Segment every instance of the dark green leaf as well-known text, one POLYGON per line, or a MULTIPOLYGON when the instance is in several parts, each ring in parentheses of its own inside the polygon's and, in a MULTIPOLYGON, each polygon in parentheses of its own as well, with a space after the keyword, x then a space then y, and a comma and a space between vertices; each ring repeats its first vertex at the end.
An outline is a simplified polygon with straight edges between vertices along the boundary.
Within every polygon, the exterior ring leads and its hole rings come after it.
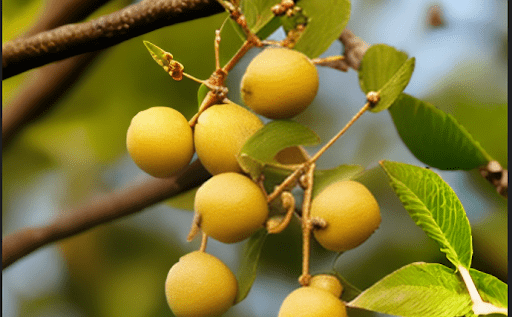
POLYGON ((428 103, 403 93, 389 109, 398 132, 403 141, 409 149, 416 157, 427 165, 441 169, 458 169, 469 170, 485 164, 492 159, 480 145, 451 115, 447 114, 428 103))
POLYGON ((341 295, 341 299, 347 302, 352 300, 356 298, 360 293, 361 295, 361 290, 360 290, 349 282, 341 275, 339 273, 335 272, 334 274, 340 281, 343 287, 343 290, 341 295))
POLYGON ((377 44, 371 46, 366 52, 362 59, 360 67, 358 71, 359 79, 361 90, 365 93, 372 91, 379 91, 398 71, 407 60, 407 54, 397 50, 393 47, 383 44, 377 44))
POLYGON ((326 170, 315 170, 314 174, 313 189, 313 198, 318 194, 324 189, 331 184, 339 181, 351 179, 363 171, 364 167, 357 165, 341 165, 335 168, 326 170))
POLYGON ((257 178, 261 173, 265 165, 269 164, 280 165, 273 159, 278 152, 286 148, 299 145, 314 145, 319 144, 320 140, 317 134, 308 128, 296 122, 287 120, 276 120, 267 124, 248 139, 242 148, 238 158, 239 163, 244 171, 250 174, 253 178, 257 178))
POLYGON ((413 72, 415 62, 415 58, 410 58, 402 64, 402 65, 389 81, 378 91, 380 97, 378 102, 375 107, 371 108, 370 111, 375 112, 379 112, 386 109, 390 107, 400 95, 403 91, 409 82, 413 72))
POLYGON ((508 308, 508 285, 491 275, 479 271, 474 269, 470 269, 470 274, 481 297, 483 301, 488 302, 498 307, 508 308))
POLYGON ((392 188, 414 221, 426 234, 440 245, 441 250, 456 267, 461 266, 467 268, 471 267, 472 249, 472 243, 471 228, 463 207, 458 198, 449 185, 443 181, 439 175, 430 170, 402 163, 381 160, 380 164, 390 179, 392 188))
POLYGON ((236 53, 243 44, 245 40, 245 35, 238 24, 235 23, 232 19, 228 18, 228 21, 224 25, 224 26, 221 30, 221 39, 219 47, 220 61, 221 67, 227 63, 236 53))
POLYGON ((328 49, 333 42, 338 38, 348 22, 350 17, 350 13, 351 5, 349 0, 310 0, 308 1, 299 1, 298 6, 302 8, 304 13, 308 18, 308 23, 304 32, 299 39, 294 48, 311 58, 315 58, 319 56, 328 49))
POLYGON ((423 317, 427 316, 446 317, 463 316, 471 311, 472 303, 469 295, 460 277, 452 270, 440 264, 420 263, 413 263, 399 269, 385 277, 369 288, 365 290, 346 306, 369 310, 387 314, 408 317, 423 317))
POLYGON ((252 235, 245 244, 240 266, 237 271, 238 289, 237 295, 235 301, 237 303, 243 300, 248 294, 256 277, 258 262, 263 245, 267 236, 267 232, 266 229, 261 229, 252 235))

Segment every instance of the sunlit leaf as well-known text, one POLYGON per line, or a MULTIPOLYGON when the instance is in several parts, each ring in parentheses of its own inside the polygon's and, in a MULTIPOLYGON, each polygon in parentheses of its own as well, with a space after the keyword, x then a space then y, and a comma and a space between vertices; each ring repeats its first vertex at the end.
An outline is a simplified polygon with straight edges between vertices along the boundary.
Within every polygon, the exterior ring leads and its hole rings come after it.
POLYGON ((341 165, 335 168, 326 170, 315 170, 314 174, 313 189, 313 198, 318 194, 324 189, 332 183, 344 180, 348 180, 354 177, 363 171, 364 167, 357 165, 341 165))
POLYGON ((406 61, 408 57, 406 53, 397 50, 393 47, 383 44, 377 44, 370 46, 363 57, 358 73, 361 90, 365 93, 372 91, 377 91, 381 89, 397 72, 406 61))
POLYGON ((267 237, 267 233, 266 229, 261 229, 252 235, 245 243, 241 263, 237 272, 238 290, 235 302, 236 304, 246 298, 251 288, 256 277, 258 262, 265 239, 267 237))
POLYGON ((303 9, 303 13, 308 17, 308 22, 304 32, 299 39, 294 48, 311 58, 315 58, 319 56, 328 49, 335 40, 339 37, 349 20, 350 14, 351 4, 349 0, 311 0, 307 1, 301 1, 296 4, 303 9))
POLYGON ((462 316, 471 311, 472 303, 469 294, 457 273, 441 264, 419 263, 413 263, 399 269, 385 277, 363 292, 348 304, 349 307, 361 308, 382 313, 407 317, 422 317, 426 316, 447 317, 462 316))
POLYGON ((466 129, 457 122, 454 117, 436 108, 432 105, 406 94, 402 94, 389 109, 398 132, 403 141, 409 149, 416 157, 427 165, 441 169, 458 169, 469 170, 485 164, 492 159, 476 140, 468 133, 466 129))
POLYGON ((444 182, 440 176, 430 170, 402 163, 387 161, 380 161, 381 165, 391 181, 391 186, 414 221, 427 235, 438 243, 441 250, 456 267, 461 266, 467 268, 471 267, 472 249, 472 243, 471 228, 463 207, 457 196, 448 184, 444 182))
POLYGON ((379 96, 379 100, 376 106, 370 109, 370 111, 375 112, 379 112, 383 110, 388 109, 395 101, 400 95, 408 84, 412 75, 414 68, 415 62, 415 58, 409 58, 398 70, 393 76, 382 88, 378 90, 379 96))
POLYGON ((274 159, 278 152, 286 148, 299 145, 314 145, 319 144, 320 140, 317 134, 308 128, 296 122, 287 120, 276 120, 267 124, 248 139, 242 148, 238 158, 239 163, 244 171, 250 174, 253 178, 257 178, 261 173, 265 165, 269 163, 279 165, 274 159))
POLYGON ((470 269, 470 274, 481 297, 483 301, 488 302, 498 307, 508 308, 508 285, 495 277, 486 273, 474 269, 470 269))
POLYGON ((271 9, 273 6, 281 2, 280 0, 240 0, 240 7, 242 11, 246 18, 248 27, 253 33, 257 33, 265 27, 274 17, 274 15, 271 9))

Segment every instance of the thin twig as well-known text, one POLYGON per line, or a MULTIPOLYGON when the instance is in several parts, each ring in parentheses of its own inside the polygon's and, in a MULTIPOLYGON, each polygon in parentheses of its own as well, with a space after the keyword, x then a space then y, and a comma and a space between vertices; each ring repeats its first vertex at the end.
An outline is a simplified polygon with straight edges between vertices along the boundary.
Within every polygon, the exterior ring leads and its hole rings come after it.
POLYGON ((207 16, 222 12, 224 9, 214 0, 145 0, 113 13, 88 22, 65 25, 49 31, 43 32, 27 38, 22 38, 7 42, 2 45, 3 79, 5 79, 23 72, 46 64, 73 56, 106 48, 138 36, 166 26, 207 16))
POLYGON ((177 175, 166 179, 152 179, 141 184, 133 185, 127 188, 99 197, 80 207, 63 212, 53 223, 43 227, 30 227, 22 229, 7 236, 2 241, 2 270, 16 261, 43 246, 56 241, 73 236, 100 225, 140 211, 145 208, 162 201, 201 184, 211 176, 198 161, 195 161, 185 169, 177 175))
POLYGON ((316 153, 312 157, 309 162, 316 162, 322 154, 344 134, 353 124, 358 119, 369 109, 371 105, 368 101, 351 120, 347 123, 343 129, 339 132, 326 144, 316 153))
POLYGON ((309 167, 306 176, 307 181, 306 188, 304 192, 303 204, 302 211, 302 221, 303 243, 303 258, 302 273, 299 279, 299 283, 303 286, 307 286, 310 282, 311 276, 309 272, 310 248, 311 231, 313 226, 310 220, 310 211, 312 195, 313 183, 314 175, 315 163, 312 163, 309 167))

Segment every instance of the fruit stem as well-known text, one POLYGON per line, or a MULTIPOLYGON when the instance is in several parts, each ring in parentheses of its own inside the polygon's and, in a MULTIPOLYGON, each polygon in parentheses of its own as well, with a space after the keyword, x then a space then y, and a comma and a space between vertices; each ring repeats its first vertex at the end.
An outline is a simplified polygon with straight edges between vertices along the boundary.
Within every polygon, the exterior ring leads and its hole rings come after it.
POLYGON ((187 236, 187 240, 188 242, 192 241, 199 231, 200 230, 200 226, 199 226, 201 219, 201 215, 195 212, 194 215, 192 222, 191 228, 187 236))
POLYGON ((359 111, 345 126, 342 130, 341 130, 326 144, 307 162, 309 163, 313 163, 317 161, 323 153, 337 141, 361 116, 370 108, 371 104, 370 102, 367 102, 359 111))
POLYGON ((310 240, 311 236, 312 224, 310 220, 310 211, 312 195, 313 183, 314 170, 316 166, 316 163, 311 163, 308 168, 306 175, 307 186, 304 193, 304 197, 302 209, 302 220, 303 242, 303 257, 302 274, 299 278, 299 283, 303 286, 309 285, 311 277, 309 273, 310 247, 310 240))
POLYGON ((273 192, 269 195, 268 194, 267 202, 269 202, 276 198, 279 195, 289 186, 301 176, 308 167, 307 162, 306 162, 299 167, 283 181, 280 185, 275 188, 273 192))
POLYGON ((285 217, 277 226, 268 228, 268 222, 267 225, 267 232, 270 234, 276 234, 281 232, 287 227, 291 220, 293 213, 295 209, 295 200, 293 196, 290 192, 285 191, 281 195, 281 196, 283 207, 287 208, 287 212, 285 217))
POLYGON ((199 251, 201 252, 205 252, 207 245, 208 240, 208 236, 207 234, 203 232, 202 235, 202 239, 199 251))

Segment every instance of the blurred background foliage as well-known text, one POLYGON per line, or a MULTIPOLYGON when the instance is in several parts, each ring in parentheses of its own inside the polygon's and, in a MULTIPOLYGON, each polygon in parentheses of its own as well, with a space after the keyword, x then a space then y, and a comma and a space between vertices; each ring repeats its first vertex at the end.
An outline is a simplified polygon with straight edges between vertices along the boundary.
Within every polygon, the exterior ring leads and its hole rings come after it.
MULTIPOLYGON (((129 158, 125 149, 125 134, 131 119, 137 112, 155 106, 172 106, 189 118, 196 112, 198 84, 188 80, 175 82, 154 63, 141 41, 147 40, 172 53, 185 67, 185 71, 199 78, 207 78, 214 69, 213 32, 226 19, 226 13, 161 29, 125 42, 103 52, 74 87, 47 113, 24 129, 2 154, 2 237, 22 227, 48 224, 57 215, 93 197, 148 178, 129 158)), ((171 316, 163 291, 164 280, 170 267, 184 254, 198 248, 199 241, 185 242, 191 219, 192 192, 181 195, 170 204, 161 204, 41 249, 20 260, 2 272, 2 316, 171 316)), ((426 23, 430 0, 417 2, 352 0, 352 15, 348 28, 370 44, 385 43, 416 57, 416 69, 406 92, 431 103, 456 117, 493 157, 507 167, 507 2, 499 0, 438 1, 445 23, 439 28, 426 23)), ((376 167, 378 160, 389 159, 423 166, 402 144, 388 113, 366 114, 318 163, 321 169, 348 163, 362 164, 370 170, 361 180, 375 195, 382 209, 382 224, 372 238, 358 248, 339 257, 313 243, 312 272, 325 272, 333 267, 355 286, 364 289, 401 266, 415 261, 438 262, 449 265, 434 243, 414 224, 390 188, 383 172, 376 167)), ((473 229, 474 267, 507 281, 507 203, 477 172, 437 171, 452 186, 464 205, 473 229)), ((300 224, 295 220, 283 233, 269 237, 264 245, 258 277, 248 297, 228 312, 225 316, 275 316, 284 297, 298 286, 301 264, 300 224)), ((337 132, 364 103, 364 95, 359 88, 355 70, 345 73, 320 67, 320 91, 312 105, 295 119, 316 131, 324 142, 337 132)), ((37 19, 45 4, 44 0, 12 0, 2 2, 2 43, 25 32, 37 19)), ((240 260, 243 243, 228 246, 211 240, 207 250, 220 258, 235 271, 240 260)), ((2 81, 2 107, 7 107, 32 73, 28 72, 2 81)), ((239 83, 244 70, 257 49, 253 49, 231 73, 228 82, 230 99, 240 103, 239 83)), ((91 18, 118 10, 129 3, 125 0, 115 0, 102 7, 91 18)), ((232 51, 239 39, 226 34, 220 45, 232 51)), ((342 54, 342 46, 337 41, 322 56, 342 54)), ((376 314, 351 309, 350 316, 372 316, 376 314)), ((279 38, 284 34, 279 29, 272 37, 279 38)))

